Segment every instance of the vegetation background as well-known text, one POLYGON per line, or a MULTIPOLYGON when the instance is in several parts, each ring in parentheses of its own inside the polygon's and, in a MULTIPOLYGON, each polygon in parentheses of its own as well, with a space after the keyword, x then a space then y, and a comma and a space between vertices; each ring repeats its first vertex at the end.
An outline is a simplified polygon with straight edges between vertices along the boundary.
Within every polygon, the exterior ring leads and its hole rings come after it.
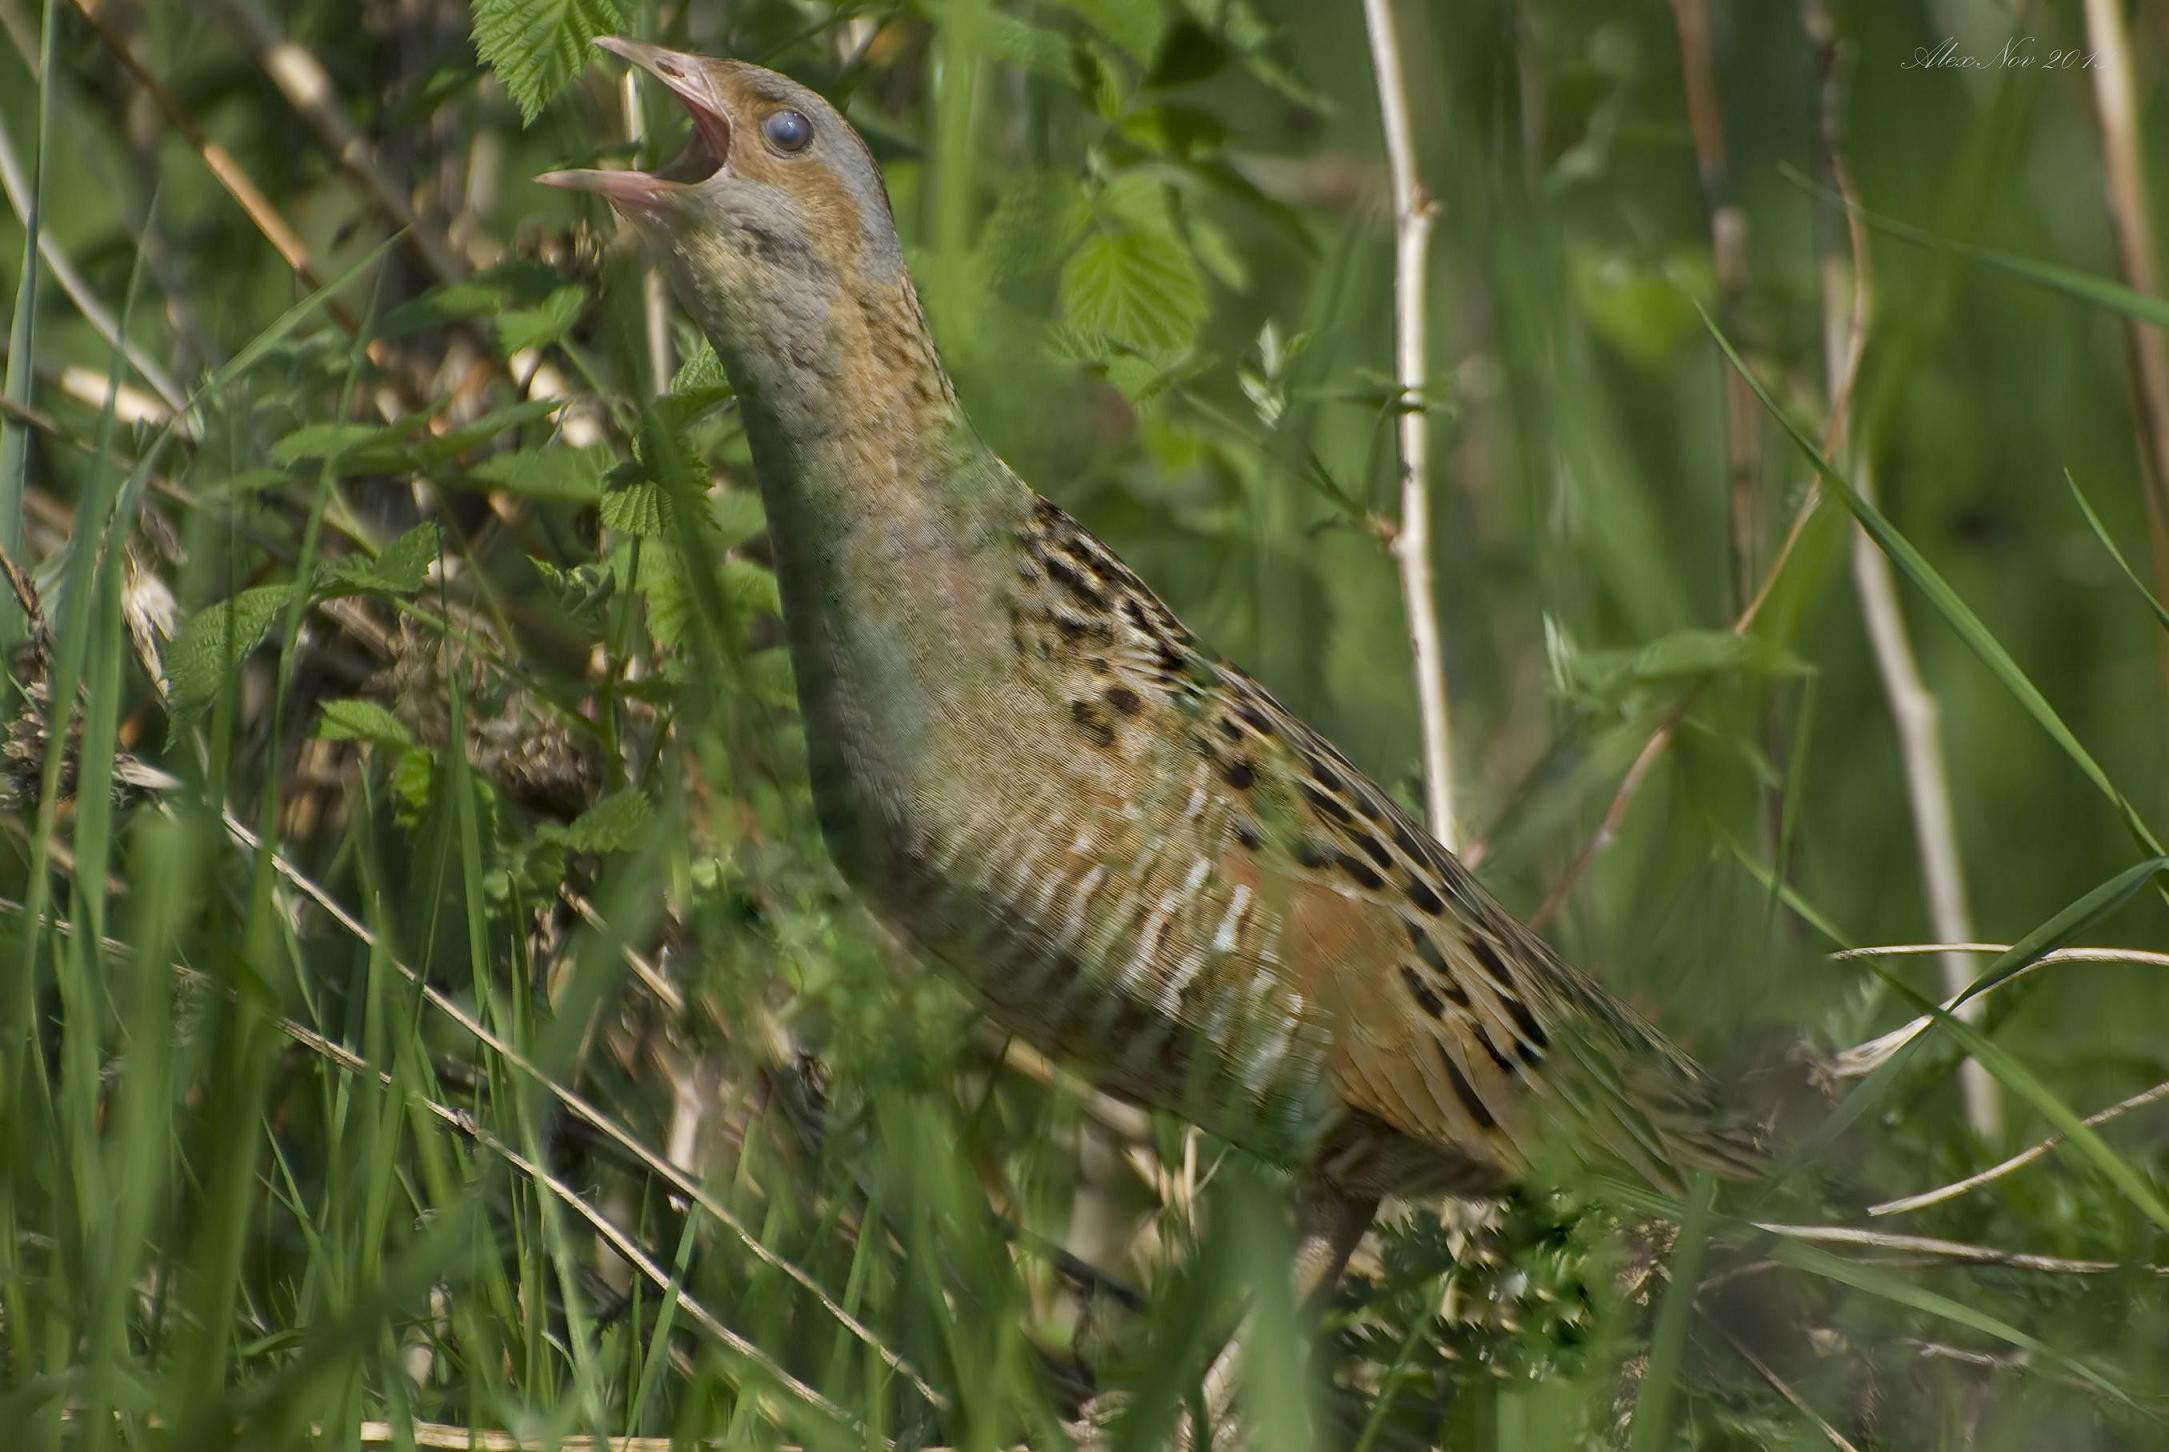
POLYGON ((1111 1446, 1157 1446, 1248 1298, 1256 1303, 1245 1411, 1255 1444, 1340 1446, 2169 1446, 2168 926, 2152 829, 2169 805, 2169 307, 2158 295, 2169 5, 1969 0, 1389 5, 1431 221, 1421 390, 1394 383, 1397 285, 1371 11, 1352 0, 344 0, 0 0, 0 306, 8 320, 0 500, 14 671, 0 874, 0 1422, 13 1446, 514 1445, 601 1434, 825 1447, 1058 1445, 1096 1385, 1111 1446), (1109 540, 1200 630, 1414 804, 1423 756, 1397 539, 1396 414, 1420 407, 1463 843, 1494 888, 1783 1121, 1780 1174, 1704 1207, 1576 1182, 1484 1213, 1401 1206, 1360 1255, 1309 1372, 1282 1292, 1283 1184, 1217 1144, 1056 1079, 873 933, 819 850, 744 447, 721 379, 600 205, 530 184, 547 167, 667 156, 684 119, 586 43, 620 32, 782 67, 843 103, 879 153, 939 339, 979 426, 1025 475, 1109 540), (1873 1076, 1843 1052, 1979 976, 2001 979, 1972 1026, 1945 1018, 1873 1076), (2063 1142, 1965 1193, 1871 1215, 2055 1136, 2063 1142), (2010 952, 1833 959, 1838 948, 1947 940, 2018 946, 2010 952))

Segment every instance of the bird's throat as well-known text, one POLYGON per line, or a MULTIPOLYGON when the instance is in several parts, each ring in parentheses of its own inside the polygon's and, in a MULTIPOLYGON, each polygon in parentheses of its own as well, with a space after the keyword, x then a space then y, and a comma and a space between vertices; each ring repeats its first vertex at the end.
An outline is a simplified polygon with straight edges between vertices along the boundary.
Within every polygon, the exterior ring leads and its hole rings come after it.
POLYGON ((894 832, 946 717, 945 695, 974 677, 974 661, 1009 649, 991 604, 1005 566, 1003 552, 1030 506, 1031 494, 980 441, 961 412, 908 280, 885 292, 836 299, 826 318, 786 317, 766 334, 710 329, 738 395, 765 504, 823 820, 841 859, 894 832))

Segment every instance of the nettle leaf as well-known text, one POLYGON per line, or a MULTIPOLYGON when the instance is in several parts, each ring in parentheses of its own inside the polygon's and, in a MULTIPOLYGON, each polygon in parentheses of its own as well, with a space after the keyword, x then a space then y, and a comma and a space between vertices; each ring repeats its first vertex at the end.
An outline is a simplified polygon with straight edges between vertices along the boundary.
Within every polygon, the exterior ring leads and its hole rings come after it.
POLYGON ((669 502, 662 486, 652 480, 643 479, 609 489, 601 498, 599 513, 601 522, 606 527, 646 539, 662 538, 669 526, 669 502))
POLYGON ((710 344, 702 342, 678 367, 669 383, 668 392, 674 396, 712 389, 728 389, 729 385, 720 361, 710 344))
POLYGON ((556 289, 537 306, 506 309, 495 318, 495 326, 501 346, 509 355, 556 342, 568 333, 587 303, 587 291, 579 286, 570 284, 556 289))
POLYGON ((689 354, 672 377, 665 398, 658 402, 680 426, 733 397, 733 390, 718 358, 710 345, 703 341, 689 354))
POLYGON ((181 630, 164 657, 170 689, 171 721, 175 730, 198 717, 228 686, 234 665, 261 644, 272 624, 292 600, 294 587, 289 583, 251 587, 199 611, 181 630))
POLYGON ((1172 234, 1155 228, 1130 227, 1093 233, 1082 242, 1062 270, 1059 288, 1063 325, 1087 336, 1098 336, 1146 355, 1181 355, 1194 345, 1207 308, 1203 284, 1189 253, 1172 234))
POLYGON ((623 29, 628 18, 622 0, 475 0, 473 36, 478 54, 497 74, 522 111, 524 122, 531 125, 547 102, 586 65, 590 43, 597 37, 623 29))
POLYGON ((325 571, 326 591, 330 594, 375 593, 405 595, 418 591, 423 586, 429 566, 436 558, 439 550, 436 525, 426 522, 411 529, 380 551, 373 559, 355 555, 332 562, 325 571))
POLYGON ((606 447, 559 445, 503 452, 481 462, 471 472, 473 478, 521 497, 592 503, 604 497, 604 479, 613 461, 606 447))
POLYGON ((638 844, 654 819, 653 806, 647 797, 636 791, 627 790, 607 797, 567 825, 546 824, 536 830, 537 839, 575 851, 601 854, 626 850, 638 844))
POLYGON ((379 702, 358 698, 343 698, 324 702, 318 734, 321 739, 333 741, 363 741, 403 749, 416 744, 411 732, 393 713, 379 702))

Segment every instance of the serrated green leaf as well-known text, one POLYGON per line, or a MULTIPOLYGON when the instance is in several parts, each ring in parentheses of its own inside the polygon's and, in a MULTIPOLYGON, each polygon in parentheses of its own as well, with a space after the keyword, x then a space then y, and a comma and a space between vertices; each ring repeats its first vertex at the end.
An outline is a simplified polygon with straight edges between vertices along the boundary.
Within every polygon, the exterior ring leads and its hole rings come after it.
POLYGON ((577 320, 587 301, 586 289, 575 285, 567 285, 557 289, 536 306, 507 309, 496 317, 495 326, 500 345, 509 354, 547 345, 561 339, 577 320))
POLYGON ((704 342, 678 366, 669 383, 668 392, 677 395, 715 389, 728 389, 728 382, 719 359, 711 345, 704 342))
POLYGON ((592 503, 604 497, 604 476, 614 460, 603 446, 556 445, 501 453, 484 460, 471 471, 473 478, 521 497, 592 503))
POLYGON ((417 747, 404 752, 393 767, 392 788, 404 805, 403 821, 413 822, 426 810, 432 797, 436 771, 435 755, 425 749, 417 747))
POLYGON ((522 111, 523 120, 531 125, 547 102, 585 66, 593 39, 623 29, 627 16, 621 0, 475 0, 473 36, 478 54, 497 74, 522 111))
POLYGON ((342 698, 324 702, 318 734, 321 739, 336 741, 356 740, 403 748, 415 745, 412 733, 394 714, 379 702, 358 698, 342 698))
POLYGON ((436 525, 426 522, 404 533, 371 559, 352 555, 332 562, 325 572, 326 589, 330 594, 371 593, 407 595, 420 589, 439 549, 436 525))
POLYGON ((599 514, 601 522, 605 527, 646 539, 661 538, 667 530, 669 519, 669 502, 661 486, 652 480, 640 480, 608 490, 601 498, 599 514))
POLYGON ((629 790, 606 797, 571 823, 563 826, 550 825, 538 830, 538 837, 574 851, 594 853, 607 853, 625 850, 638 844, 654 818, 653 807, 646 795, 629 790))
POLYGON ((1094 232, 1083 241, 1064 266, 1059 284, 1063 324, 1087 336, 1097 336, 1147 355, 1178 355, 1191 349, 1206 311, 1205 293, 1194 262, 1179 241, 1168 232, 1140 227, 1094 232))
POLYGON ((165 655, 174 725, 178 727, 192 720, 227 688, 234 665, 260 644, 274 622, 292 599, 294 587, 289 583, 253 587, 203 609, 184 626, 165 655))

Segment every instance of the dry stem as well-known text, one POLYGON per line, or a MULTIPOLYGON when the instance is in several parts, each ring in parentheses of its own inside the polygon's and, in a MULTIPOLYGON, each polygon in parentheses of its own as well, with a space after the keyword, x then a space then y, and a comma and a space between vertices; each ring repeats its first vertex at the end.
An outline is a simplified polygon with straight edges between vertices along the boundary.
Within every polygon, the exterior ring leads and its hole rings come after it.
POLYGON ((1409 632, 1421 724, 1427 811, 1433 834, 1450 850, 1459 846, 1460 828, 1454 802, 1449 713, 1441 629, 1431 577, 1430 559, 1426 313, 1426 257, 1435 206, 1418 177, 1405 78, 1389 0, 1364 0, 1365 23, 1369 38, 1391 184, 1395 227, 1395 380, 1397 392, 1396 433, 1399 458, 1400 512, 1391 548, 1397 562, 1409 632))

